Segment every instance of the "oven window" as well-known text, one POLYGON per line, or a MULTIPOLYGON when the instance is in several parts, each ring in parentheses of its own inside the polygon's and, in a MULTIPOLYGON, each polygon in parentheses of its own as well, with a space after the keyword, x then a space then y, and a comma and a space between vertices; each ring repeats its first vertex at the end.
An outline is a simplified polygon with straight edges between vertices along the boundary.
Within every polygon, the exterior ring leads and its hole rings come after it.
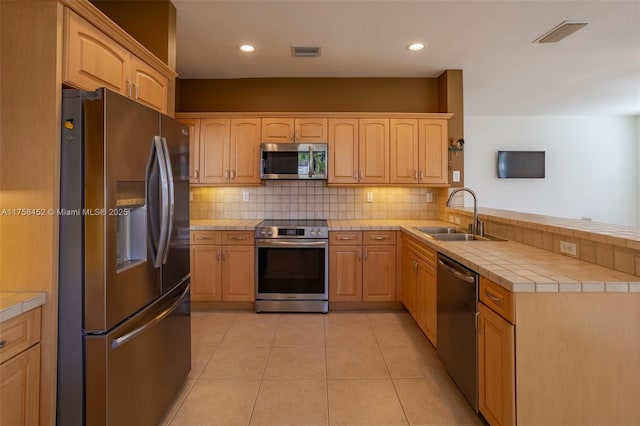
POLYGON ((321 294, 325 292, 325 248, 258 248, 258 293, 316 294, 321 294))

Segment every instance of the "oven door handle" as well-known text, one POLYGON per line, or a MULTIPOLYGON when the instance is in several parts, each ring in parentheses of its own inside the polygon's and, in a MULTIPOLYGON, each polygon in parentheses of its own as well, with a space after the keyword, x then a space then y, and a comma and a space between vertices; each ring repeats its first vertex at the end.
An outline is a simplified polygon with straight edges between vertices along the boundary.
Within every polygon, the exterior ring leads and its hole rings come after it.
POLYGON ((259 247, 273 246, 296 247, 326 247, 327 243, 327 240, 313 241, 289 241, 267 240, 256 240, 256 246, 259 247))

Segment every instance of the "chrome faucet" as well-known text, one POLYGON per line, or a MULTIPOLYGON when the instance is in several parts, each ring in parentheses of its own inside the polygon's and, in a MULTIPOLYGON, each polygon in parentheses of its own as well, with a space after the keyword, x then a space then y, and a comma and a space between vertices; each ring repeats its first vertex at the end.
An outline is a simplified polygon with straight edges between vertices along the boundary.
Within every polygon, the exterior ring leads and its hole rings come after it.
POLYGON ((474 204, 473 216, 473 220, 471 232, 474 235, 480 235, 484 232, 478 233, 479 227, 478 217, 477 212, 477 198, 475 193, 469 188, 464 187, 462 188, 457 188, 452 191, 446 203, 446 207, 451 207, 452 198, 457 192, 465 191, 471 194, 473 198, 474 204))

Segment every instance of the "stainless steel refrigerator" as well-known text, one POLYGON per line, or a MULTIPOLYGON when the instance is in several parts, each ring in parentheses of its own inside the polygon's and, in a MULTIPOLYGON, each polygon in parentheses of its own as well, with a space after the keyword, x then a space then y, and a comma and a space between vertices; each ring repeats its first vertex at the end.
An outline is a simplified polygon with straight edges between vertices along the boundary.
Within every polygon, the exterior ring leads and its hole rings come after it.
POLYGON ((106 89, 89 92, 67 89, 62 92, 61 188, 59 216, 60 224, 58 373, 57 398, 57 424, 62 425, 156 425, 185 380, 190 369, 189 233, 188 128, 169 117, 106 89))

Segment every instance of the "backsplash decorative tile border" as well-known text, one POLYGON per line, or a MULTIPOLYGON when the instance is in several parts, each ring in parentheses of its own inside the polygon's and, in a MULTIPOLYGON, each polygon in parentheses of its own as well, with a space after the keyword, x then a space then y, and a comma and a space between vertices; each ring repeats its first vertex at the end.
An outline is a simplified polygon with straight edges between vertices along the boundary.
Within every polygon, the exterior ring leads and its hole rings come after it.
POLYGON ((438 219, 438 189, 430 188, 388 187, 328 187, 323 181, 267 181, 262 187, 192 187, 191 219, 331 219, 438 219), (372 203, 367 201, 367 195, 370 191, 373 197, 372 203), (248 201, 243 201, 243 193, 248 193, 248 201))

